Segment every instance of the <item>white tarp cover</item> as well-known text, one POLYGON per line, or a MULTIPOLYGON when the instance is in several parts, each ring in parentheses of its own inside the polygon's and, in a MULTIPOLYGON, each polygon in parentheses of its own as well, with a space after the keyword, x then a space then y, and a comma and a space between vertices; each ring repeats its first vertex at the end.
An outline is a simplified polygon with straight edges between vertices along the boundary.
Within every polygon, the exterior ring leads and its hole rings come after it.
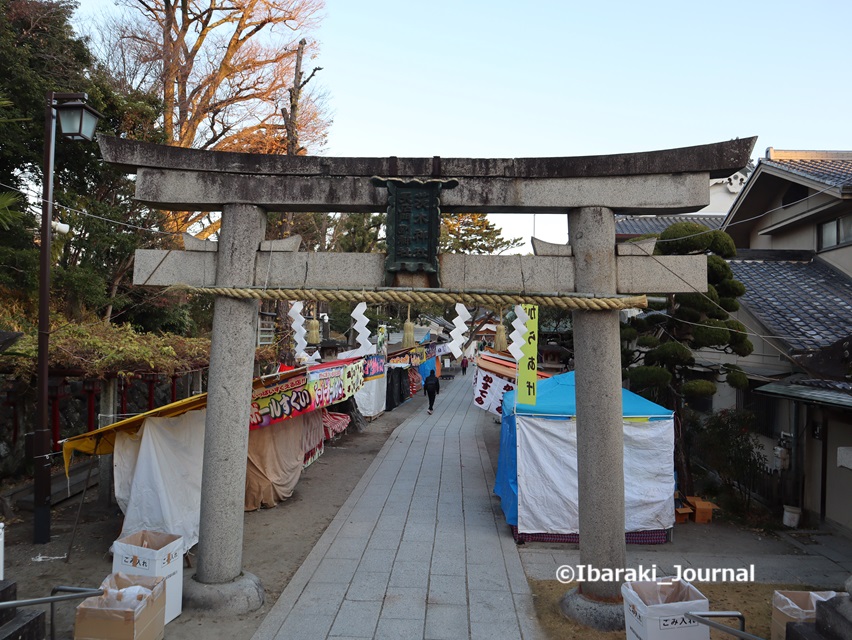
POLYGON ((190 548, 198 542, 200 511, 201 480, 206 409, 187 412, 180 416, 168 418, 147 418, 137 434, 116 433, 114 464, 116 499, 126 514, 120 539, 145 529, 183 536, 185 550, 190 548))
MULTIPOLYGON (((576 420, 572 419, 549 419, 535 416, 517 415, 518 530, 522 533, 553 533, 566 534, 579 532, 576 420)), ((674 432, 672 419, 624 421, 625 527, 626 532, 667 529, 674 525, 674 507, 673 494, 675 485, 673 470, 674 432)), ((609 505, 601 504, 598 508, 607 509, 609 505)))
POLYGON ((384 412, 387 393, 387 377, 384 375, 372 379, 366 380, 361 388, 355 394, 355 400, 358 408, 365 417, 374 417, 379 415, 384 412))

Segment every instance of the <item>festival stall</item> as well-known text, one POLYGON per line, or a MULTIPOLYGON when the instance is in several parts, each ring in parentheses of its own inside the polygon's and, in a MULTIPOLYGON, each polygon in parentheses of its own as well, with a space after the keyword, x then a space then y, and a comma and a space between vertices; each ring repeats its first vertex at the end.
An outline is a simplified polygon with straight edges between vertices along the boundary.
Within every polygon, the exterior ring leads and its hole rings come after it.
MULTIPOLYGON (((483 353, 477 358, 475 372, 473 378, 473 392, 474 402, 476 406, 500 417, 502 411, 503 394, 516 388, 517 363, 509 357, 493 353, 483 353)), ((551 375, 540 370, 537 375, 540 380, 547 378, 551 375)))
MULTIPOLYGON (((517 540, 535 540, 557 542, 577 542, 579 529, 578 511, 577 430, 574 373, 570 372, 538 382, 537 405, 515 405, 515 391, 503 395, 501 441, 494 492, 500 497, 502 510, 517 540)), ((675 486, 673 464, 674 439, 673 412, 627 390, 622 390, 624 442, 625 526, 627 543, 664 543, 675 520, 673 495, 675 486)))
POLYGON ((389 353, 386 366, 387 388, 385 410, 390 411, 404 402, 420 388, 417 383, 419 376, 417 369, 420 363, 421 359, 417 348, 412 347, 389 353))
POLYGON ((370 355, 365 357, 364 368, 364 384, 361 389, 356 392, 355 398, 358 408, 368 421, 374 419, 384 413, 387 393, 387 378, 385 374, 385 355, 370 355))
MULTIPOLYGON (((200 513, 201 473, 203 455, 206 394, 201 394, 64 441, 63 448, 67 472, 74 451, 99 455, 115 453, 114 464, 116 498, 125 515, 122 537, 143 529, 182 535, 187 549, 197 542, 200 513)), ((326 408, 354 395, 363 385, 364 359, 356 358, 287 371, 254 381, 249 427, 245 504, 246 510, 270 507, 291 495, 303 469, 322 453, 324 438, 336 436, 348 423, 348 416, 328 412, 326 408)))

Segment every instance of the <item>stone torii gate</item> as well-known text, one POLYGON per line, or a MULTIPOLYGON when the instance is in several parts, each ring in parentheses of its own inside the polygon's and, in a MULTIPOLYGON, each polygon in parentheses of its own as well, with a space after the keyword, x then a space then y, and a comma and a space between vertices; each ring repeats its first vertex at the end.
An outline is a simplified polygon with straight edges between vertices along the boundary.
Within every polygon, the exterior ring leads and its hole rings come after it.
MULTIPOLYGON (((193 150, 100 137, 103 159, 136 175, 136 199, 160 209, 222 211, 219 243, 189 243, 184 251, 136 251, 134 284, 154 286, 181 284, 198 287, 373 290, 387 284, 384 254, 306 253, 277 250, 275 243, 263 243, 267 211, 376 213, 387 208, 387 193, 370 179, 449 180, 458 186, 441 194, 441 211, 453 213, 567 213, 571 244, 536 256, 474 256, 451 254, 438 256, 441 288, 463 292, 490 290, 545 295, 579 293, 601 296, 707 290, 705 256, 650 256, 637 246, 615 245, 615 214, 658 214, 696 211, 709 203, 709 179, 729 176, 747 164, 756 138, 656 152, 580 157, 515 159, 377 158, 341 158, 310 156, 272 156, 193 150)), ((230 612, 251 610, 262 605, 263 592, 256 578, 242 572, 244 490, 257 301, 220 296, 215 299, 209 380, 197 573, 187 586, 188 603, 230 612)), ((581 563, 599 568, 625 567, 622 407, 618 311, 574 311, 581 563)), ((584 583, 582 592, 566 595, 564 609, 585 623, 602 628, 624 628, 619 602, 620 583, 584 583)), ((396 273, 395 286, 424 288, 435 285, 426 274, 403 272, 396 273)))

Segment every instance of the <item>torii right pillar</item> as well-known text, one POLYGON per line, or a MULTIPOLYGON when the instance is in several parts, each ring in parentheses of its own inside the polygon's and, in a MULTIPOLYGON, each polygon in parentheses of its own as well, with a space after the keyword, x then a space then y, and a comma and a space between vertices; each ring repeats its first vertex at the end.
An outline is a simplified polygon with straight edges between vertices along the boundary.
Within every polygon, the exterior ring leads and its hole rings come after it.
MULTIPOLYGON (((579 529, 580 541, 580 564, 597 568, 624 568, 626 563, 624 476, 612 471, 623 469, 623 428, 619 311, 574 311, 573 317, 576 399, 579 529)), ((614 212, 606 207, 585 207, 569 211, 569 237, 574 257, 576 290, 604 295, 617 294, 617 274, 614 212)), ((586 582, 566 594, 562 602, 563 612, 569 617, 596 628, 608 630, 623 629, 624 621, 619 582, 586 582)))

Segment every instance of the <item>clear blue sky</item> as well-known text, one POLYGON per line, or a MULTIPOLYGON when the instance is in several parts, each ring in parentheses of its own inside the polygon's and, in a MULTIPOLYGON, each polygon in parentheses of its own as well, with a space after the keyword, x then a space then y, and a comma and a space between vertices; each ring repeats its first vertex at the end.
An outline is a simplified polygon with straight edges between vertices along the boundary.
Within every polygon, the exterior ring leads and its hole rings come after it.
MULTIPOLYGON (((359 156, 529 157, 619 153, 694 145, 758 135, 755 157, 762 156, 767 146, 783 149, 852 149, 852 84, 847 80, 852 53, 849 36, 852 8, 850 0, 815 0, 809 3, 782 0, 702 4, 692 2, 535 0, 508 2, 500 0, 326 0, 325 19, 315 36, 321 44, 319 57, 309 64, 324 67, 316 79, 326 92, 334 119, 326 155, 359 156)), ((511 235, 530 235, 532 223, 528 215, 520 226, 501 216, 495 219, 511 235)), ((81 0, 81 16, 91 16, 96 9, 109 6, 111 0, 81 0)), ((564 234, 564 219, 551 232, 564 234)), ((539 226, 549 217, 537 216, 539 226)))

